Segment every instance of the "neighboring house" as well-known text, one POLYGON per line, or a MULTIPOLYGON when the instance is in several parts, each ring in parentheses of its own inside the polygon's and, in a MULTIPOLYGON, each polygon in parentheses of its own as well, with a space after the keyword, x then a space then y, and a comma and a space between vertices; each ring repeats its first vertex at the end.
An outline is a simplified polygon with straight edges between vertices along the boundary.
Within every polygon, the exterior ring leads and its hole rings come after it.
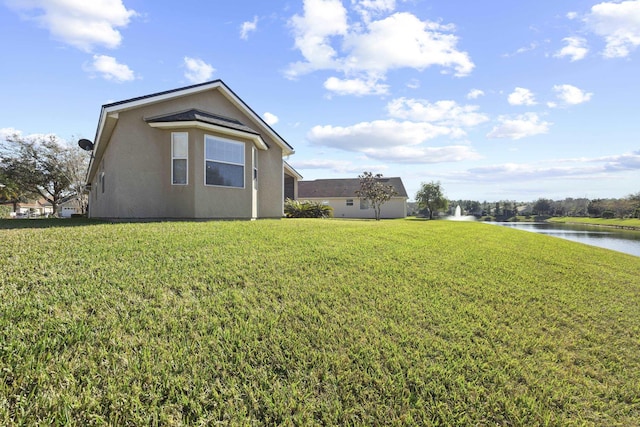
POLYGON ((282 217, 286 179, 297 180, 299 175, 282 159, 294 153, 294 149, 228 87, 220 80, 204 83, 108 104, 102 107, 87 178, 89 190, 89 217, 115 219, 176 218, 242 218, 246 219, 282 217))
POLYGON ((70 218, 74 214, 83 214, 80 200, 79 201, 77 196, 73 195, 63 199, 58 206, 58 212, 61 217, 66 218, 70 218))
MULTIPOLYGON (((358 199, 355 192, 360 189, 360 181, 357 177, 352 179, 320 179, 312 181, 298 181, 298 200, 308 200, 327 204, 332 207, 336 218, 375 218, 375 213, 365 200, 358 199)), ((400 177, 384 177, 378 180, 385 184, 393 186, 397 194, 381 206, 381 218, 404 218, 408 214, 406 205, 408 197, 400 177)))
POLYGON ((9 213, 11 217, 25 218, 30 217, 38 217, 48 215, 53 213, 53 208, 51 204, 43 198, 26 202, 12 203, 3 203, 3 205, 10 206, 13 211, 9 213))

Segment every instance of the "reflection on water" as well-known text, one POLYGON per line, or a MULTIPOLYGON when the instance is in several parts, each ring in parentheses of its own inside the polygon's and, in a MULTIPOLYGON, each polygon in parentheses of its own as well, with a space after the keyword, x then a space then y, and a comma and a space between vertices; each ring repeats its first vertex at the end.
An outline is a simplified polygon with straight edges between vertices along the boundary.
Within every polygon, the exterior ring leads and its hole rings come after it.
POLYGON ((640 231, 634 231, 611 228, 600 227, 581 225, 549 223, 529 223, 520 222, 516 223, 492 223, 499 225, 562 238, 587 244, 630 254, 640 257, 640 231))

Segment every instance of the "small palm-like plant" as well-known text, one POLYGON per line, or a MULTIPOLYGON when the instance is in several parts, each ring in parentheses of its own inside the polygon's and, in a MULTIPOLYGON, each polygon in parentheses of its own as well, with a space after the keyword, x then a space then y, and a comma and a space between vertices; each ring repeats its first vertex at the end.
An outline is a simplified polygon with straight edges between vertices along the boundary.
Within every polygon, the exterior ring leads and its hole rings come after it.
POLYGON ((285 199, 284 210, 286 218, 328 218, 333 217, 333 209, 332 207, 318 202, 306 201, 301 202, 297 200, 285 199))

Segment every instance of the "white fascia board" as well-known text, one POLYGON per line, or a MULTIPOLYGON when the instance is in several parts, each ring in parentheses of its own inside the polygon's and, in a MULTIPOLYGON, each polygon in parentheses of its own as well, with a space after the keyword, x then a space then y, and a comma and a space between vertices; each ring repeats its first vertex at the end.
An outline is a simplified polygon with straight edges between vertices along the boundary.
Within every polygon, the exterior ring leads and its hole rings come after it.
POLYGON ((203 123, 198 121, 178 121, 176 122, 164 122, 148 123, 149 126, 153 128, 164 129, 189 128, 197 128, 233 137, 247 139, 251 140, 256 146, 258 148, 262 150, 266 150, 269 148, 260 135, 241 131, 207 123, 203 123))
POLYGON ((285 172, 292 176, 293 176, 299 181, 303 180, 303 177, 290 165, 285 161, 283 161, 283 168, 285 172))

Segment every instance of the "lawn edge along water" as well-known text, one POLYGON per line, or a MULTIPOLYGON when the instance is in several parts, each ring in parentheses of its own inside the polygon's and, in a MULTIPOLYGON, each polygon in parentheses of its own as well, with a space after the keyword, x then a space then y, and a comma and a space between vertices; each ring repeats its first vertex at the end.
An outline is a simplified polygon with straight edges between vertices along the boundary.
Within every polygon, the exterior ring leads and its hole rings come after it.
POLYGON ((549 222, 557 223, 576 224, 605 227, 617 228, 640 231, 640 219, 635 218, 617 219, 591 218, 579 217, 553 217, 546 220, 549 222))

